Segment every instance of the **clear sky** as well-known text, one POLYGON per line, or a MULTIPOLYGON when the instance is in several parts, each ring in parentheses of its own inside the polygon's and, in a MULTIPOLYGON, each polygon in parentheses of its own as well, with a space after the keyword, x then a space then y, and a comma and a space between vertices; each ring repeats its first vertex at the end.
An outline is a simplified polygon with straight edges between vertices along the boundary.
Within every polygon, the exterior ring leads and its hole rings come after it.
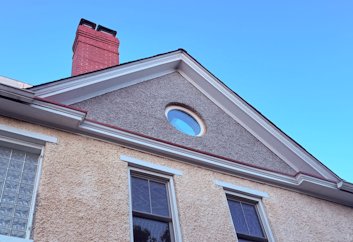
POLYGON ((70 76, 71 68, 72 48, 76 27, 81 17, 118 31, 118 37, 121 41, 120 54, 121 63, 181 48, 185 49, 208 69, 284 131, 337 174, 353 183, 353 1, 349 0, 334 1, 330 0, 266 1, 255 0, 211 1, 164 1, 125 1, 63 0, 59 1, 37 0, 26 1, 13 0, 2 2, 0 12, 1 27, 0 50, 0 75, 27 82, 33 85, 70 76))

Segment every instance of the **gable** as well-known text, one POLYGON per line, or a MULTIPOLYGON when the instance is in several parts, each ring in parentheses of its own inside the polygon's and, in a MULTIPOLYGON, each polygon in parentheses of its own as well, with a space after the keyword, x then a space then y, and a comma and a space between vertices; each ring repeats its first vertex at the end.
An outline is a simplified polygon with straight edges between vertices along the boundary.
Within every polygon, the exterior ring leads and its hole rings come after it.
MULTIPOLYGON (((280 158, 297 172, 296 176, 303 174, 336 181, 340 179, 319 161, 262 115, 253 107, 243 99, 231 90, 193 58, 188 53, 181 49, 178 50, 123 64, 98 71, 56 81, 36 86, 30 89, 34 92, 37 99, 57 105, 70 105, 76 103, 111 92, 175 72, 179 72, 184 78, 226 113, 234 120, 243 127, 280 158)), ((71 128, 78 129, 85 132, 91 132, 101 138, 102 134, 106 135, 110 131, 104 130, 105 123, 95 124, 88 119, 84 119, 79 125, 71 128)), ((81 117, 66 116, 77 122, 81 117)), ((184 146, 181 152, 184 153, 190 147, 184 146)), ((217 158, 229 160, 226 156, 217 158)), ((119 130, 120 127, 116 126, 112 129, 119 130)), ((135 130, 124 130, 131 133, 135 130)), ((214 155, 211 152, 203 155, 214 155)), ((154 139, 150 135, 146 139, 154 139)), ((133 142, 134 145, 140 144, 133 142)), ((110 130, 114 133, 117 131, 110 130)))
POLYGON ((88 111, 87 118, 107 124, 112 125, 173 143, 185 146, 198 150, 211 153, 236 160, 252 166, 260 167, 282 173, 293 175, 297 172, 288 165, 244 128, 209 99, 177 72, 166 75, 95 97, 72 105, 74 107, 88 111), (200 137, 195 137, 183 134, 171 126, 168 122, 165 116, 165 107, 173 103, 178 103, 190 107, 197 112, 206 124, 206 133, 200 137))
MULTIPOLYGON (((248 103, 227 87, 217 78, 183 50, 178 50, 97 71, 40 85, 24 90, 0 84, 0 110, 2 115, 20 120, 75 133, 86 135, 150 153, 175 159, 227 173, 299 191, 314 196, 347 205, 352 206, 353 184, 341 179, 311 155, 306 150, 284 133, 248 103), (177 84, 173 82, 172 75, 177 75, 180 82, 187 88, 183 90, 184 98, 189 97, 192 89, 195 103, 189 103, 199 112, 200 105, 197 100, 205 99, 217 108, 211 107, 206 102, 207 114, 213 113, 213 117, 201 117, 208 121, 217 120, 216 116, 228 115, 237 128, 226 129, 227 122, 221 122, 219 132, 215 132, 219 139, 213 146, 205 146, 209 150, 204 151, 197 149, 202 144, 201 139, 191 139, 187 146, 187 140, 179 139, 175 133, 171 141, 143 134, 138 132, 137 125, 133 122, 135 129, 131 130, 114 125, 92 120, 94 112, 86 111, 76 108, 79 104, 93 100, 102 100, 99 96, 107 97, 117 91, 120 98, 122 92, 126 92, 126 100, 133 102, 148 93, 150 98, 142 105, 149 109, 151 98, 159 99, 162 95, 155 95, 147 90, 143 83, 150 83, 167 77, 170 82, 161 83, 168 88, 169 97, 176 97, 180 94, 177 84), (246 155, 247 162, 230 158, 229 153, 233 154, 233 149, 238 158, 241 152, 246 155), (229 130, 237 130, 238 139, 228 140, 229 130), (280 164, 276 170, 255 164, 271 164, 280 164), (138 95, 125 91, 140 87, 138 95), (227 156, 217 155, 223 146, 228 146, 224 150, 227 156), (268 162, 270 156, 277 157, 268 162), (171 142, 174 138, 178 142, 171 142), (249 150, 243 149, 245 145, 249 150), (284 163, 288 164, 289 170, 284 163)), ((160 113, 158 117, 161 125, 149 125, 148 127, 158 134, 163 135, 162 129, 173 129, 170 125, 161 121, 166 122, 165 115, 160 113)), ((112 112, 113 122, 124 121, 123 116, 135 114, 127 108, 120 116, 115 117, 116 113, 112 112)), ((97 119, 111 115, 106 113, 105 115, 96 115, 97 119)), ((125 106, 113 103, 123 110, 125 106)), ((105 106, 101 105, 99 111, 104 110, 105 106)), ((140 110, 140 114, 146 114, 145 110, 140 110)), ((99 107, 95 104, 88 108, 99 107)), ((154 115, 146 117, 151 119, 154 115)))

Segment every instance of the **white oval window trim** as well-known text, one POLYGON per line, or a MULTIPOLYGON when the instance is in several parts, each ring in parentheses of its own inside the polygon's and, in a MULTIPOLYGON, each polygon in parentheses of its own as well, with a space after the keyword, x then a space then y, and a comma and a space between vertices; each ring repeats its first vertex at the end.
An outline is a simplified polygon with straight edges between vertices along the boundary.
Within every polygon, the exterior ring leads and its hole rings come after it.
POLYGON ((198 137, 204 135, 206 131, 206 127, 202 119, 196 114, 190 110, 184 107, 177 105, 170 105, 166 107, 165 111, 165 115, 170 125, 172 125, 174 128, 183 133, 191 136, 198 137), (177 110, 185 113, 192 117, 197 123, 198 124, 200 128, 200 132, 198 134, 194 135, 189 134, 179 129, 173 125, 170 121, 168 117, 168 113, 173 110, 177 110))

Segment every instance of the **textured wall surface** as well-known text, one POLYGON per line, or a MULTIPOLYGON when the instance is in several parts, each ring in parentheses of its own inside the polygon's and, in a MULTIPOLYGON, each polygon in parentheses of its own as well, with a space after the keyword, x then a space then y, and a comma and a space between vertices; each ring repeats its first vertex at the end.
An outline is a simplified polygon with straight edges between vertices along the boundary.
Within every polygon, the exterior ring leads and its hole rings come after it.
POLYGON ((74 106, 88 111, 88 118, 158 138, 168 141, 226 157, 250 164, 289 174, 295 174, 295 171, 271 151, 239 124, 211 101, 178 73, 174 73, 151 80, 83 101, 72 106, 74 106), (197 111, 206 124, 207 129, 206 134, 201 137, 194 137, 186 135, 178 131, 169 124, 165 116, 165 109, 167 105, 174 102, 182 103, 197 111))
POLYGON ((55 144, 47 143, 45 151, 36 208, 34 227, 34 238, 36 242, 73 241, 77 242, 96 241, 116 241, 120 242, 129 241, 128 170, 127 164, 119 159, 119 155, 123 154, 154 163, 167 166, 182 171, 183 175, 174 177, 178 210, 183 240, 188 242, 201 241, 236 241, 233 227, 225 195, 223 189, 213 184, 216 179, 262 191, 268 193, 270 197, 263 200, 266 210, 276 241, 345 242, 353 241, 353 209, 298 193, 220 173, 203 168, 137 151, 89 138, 50 129, 0 117, 0 123, 57 137, 59 142, 55 144))

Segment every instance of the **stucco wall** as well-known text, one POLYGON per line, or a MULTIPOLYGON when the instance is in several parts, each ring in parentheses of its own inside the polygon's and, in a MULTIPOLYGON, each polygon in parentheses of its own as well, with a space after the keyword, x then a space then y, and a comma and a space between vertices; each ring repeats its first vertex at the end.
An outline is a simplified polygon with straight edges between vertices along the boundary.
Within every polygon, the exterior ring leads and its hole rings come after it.
MULTIPOLYGON (((74 106, 88 111, 88 118, 154 137, 200 150, 231 158, 236 160, 289 174, 297 173, 244 128, 222 110, 191 84, 177 72, 171 74, 160 77, 90 99, 81 102, 73 105, 74 106), (178 131, 169 124, 165 116, 165 109, 167 105, 177 102, 189 106, 199 114, 204 121, 207 131, 202 137, 194 137, 186 135, 178 131)), ((306 172, 315 172, 310 170, 306 172)))
POLYGON ((129 241, 128 170, 127 164, 119 159, 120 154, 128 155, 140 159, 174 168, 182 171, 183 175, 174 177, 177 202, 182 233, 183 241, 236 241, 235 236, 225 196, 223 189, 212 183, 216 179, 267 192, 270 197, 263 200, 273 233, 277 241, 325 241, 340 242, 353 241, 353 209, 298 193, 267 185, 231 176, 188 164, 148 154, 89 138, 29 124, 5 118, 0 118, 0 123, 55 136, 59 139, 58 144, 46 144, 34 223, 34 238, 36 242, 59 241, 129 241))

